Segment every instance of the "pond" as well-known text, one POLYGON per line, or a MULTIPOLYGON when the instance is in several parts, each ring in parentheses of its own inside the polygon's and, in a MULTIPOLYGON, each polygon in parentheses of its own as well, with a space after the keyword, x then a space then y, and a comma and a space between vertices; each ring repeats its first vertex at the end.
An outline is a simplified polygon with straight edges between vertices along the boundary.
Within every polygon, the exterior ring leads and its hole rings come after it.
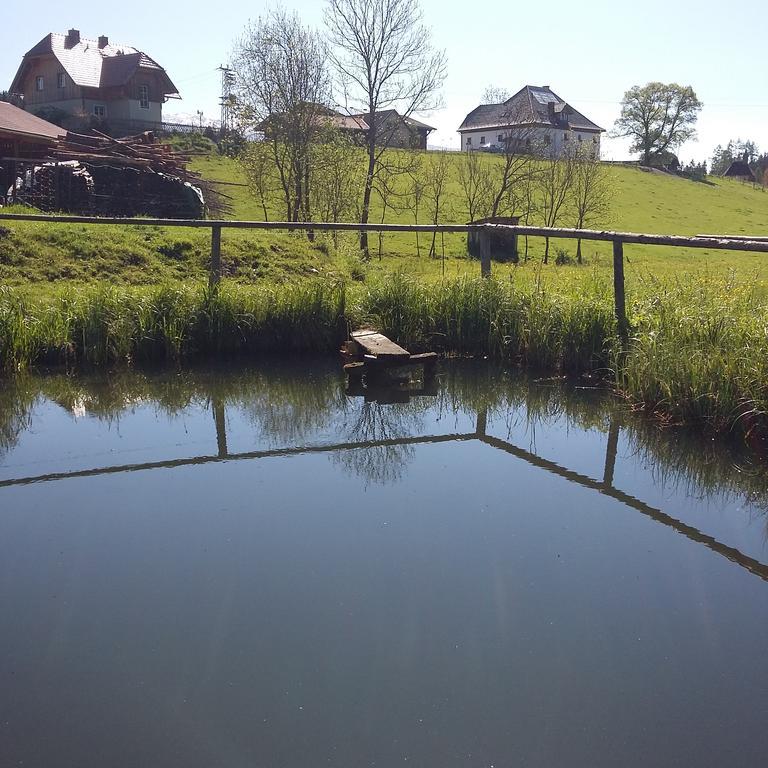
POLYGON ((321 362, 223 370, 28 377, 5 383, 0 392, 0 765, 57 768, 368 766, 763 766, 768 758, 768 475, 761 463, 700 438, 647 426, 602 392, 552 380, 532 381, 483 364, 443 363, 435 386, 420 391, 347 393, 337 363, 321 362))

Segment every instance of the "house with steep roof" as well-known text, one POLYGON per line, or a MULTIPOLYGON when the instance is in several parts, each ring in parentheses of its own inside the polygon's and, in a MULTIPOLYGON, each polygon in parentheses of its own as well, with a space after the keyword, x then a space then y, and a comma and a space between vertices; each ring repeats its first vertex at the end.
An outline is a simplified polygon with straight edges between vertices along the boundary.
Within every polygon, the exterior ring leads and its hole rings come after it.
POLYGON ((559 157, 570 147, 580 147, 596 159, 600 158, 600 136, 605 130, 594 123, 552 91, 548 85, 542 86, 526 85, 509 99, 499 104, 481 104, 467 115, 458 130, 461 136, 462 150, 502 151, 513 142, 516 149, 532 153, 559 157))
POLYGON ((46 116, 57 114, 68 127, 76 128, 92 122, 103 123, 117 132, 142 130, 159 127, 162 121, 162 106, 169 98, 180 98, 177 89, 162 66, 145 53, 131 46, 111 43, 105 35, 95 40, 82 38, 78 29, 70 29, 67 34, 50 33, 24 55, 10 89, 11 93, 22 95, 25 111, 46 116))

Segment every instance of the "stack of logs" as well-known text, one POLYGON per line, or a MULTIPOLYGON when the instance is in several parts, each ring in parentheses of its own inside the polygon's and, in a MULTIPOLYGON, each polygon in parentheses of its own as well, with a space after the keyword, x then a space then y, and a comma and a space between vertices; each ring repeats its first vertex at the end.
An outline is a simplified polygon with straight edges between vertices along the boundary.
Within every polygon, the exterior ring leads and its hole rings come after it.
POLYGON ((188 171, 185 164, 191 159, 189 154, 175 151, 172 146, 158 142, 151 131, 119 139, 113 138, 94 130, 92 135, 84 135, 70 132, 56 142, 51 153, 51 158, 60 162, 74 160, 84 163, 102 163, 108 160, 110 165, 149 170, 175 176, 193 182, 199 178, 199 174, 188 171))
POLYGON ((230 197, 216 189, 199 174, 188 169, 187 165, 194 153, 178 151, 168 144, 161 143, 151 131, 122 138, 114 138, 92 129, 92 136, 70 132, 57 141, 50 153, 50 159, 57 162, 74 161, 89 165, 108 165, 114 167, 130 168, 164 174, 178 178, 201 189, 209 209, 215 213, 228 213, 230 197))

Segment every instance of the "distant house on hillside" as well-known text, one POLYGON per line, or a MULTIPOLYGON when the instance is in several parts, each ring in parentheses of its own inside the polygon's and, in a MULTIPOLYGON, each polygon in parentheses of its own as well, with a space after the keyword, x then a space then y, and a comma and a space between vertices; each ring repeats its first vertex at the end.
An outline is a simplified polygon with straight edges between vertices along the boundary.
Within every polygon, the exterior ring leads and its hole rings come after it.
POLYGON ((170 98, 180 98, 177 89, 162 66, 140 50, 126 45, 112 44, 105 35, 95 40, 81 38, 79 30, 70 29, 68 34, 50 33, 24 55, 10 89, 11 93, 23 95, 25 111, 60 120, 66 127, 77 128, 90 124, 101 123, 115 133, 135 132, 160 127, 162 120, 162 104, 170 98))
POLYGON ((724 177, 735 178, 747 182, 755 182, 756 178, 746 158, 741 160, 734 160, 723 174, 724 177))
POLYGON ((309 125, 319 128, 326 126, 348 135, 359 135, 365 133, 368 129, 367 123, 359 117, 343 114, 331 108, 321 104, 310 102, 302 102, 303 109, 295 108, 294 112, 276 113, 263 120, 255 126, 255 130, 261 133, 266 137, 277 135, 286 130, 292 120, 309 121, 309 125))
POLYGON ((550 86, 535 86, 527 85, 503 103, 480 105, 468 114, 459 128, 462 150, 474 150, 501 151, 513 141, 518 149, 559 157, 574 143, 579 146, 586 146, 593 157, 600 159, 600 135, 605 131, 550 90, 550 86))
MULTIPOLYGON (((428 134, 436 129, 411 117, 401 116, 394 108, 374 113, 373 119, 375 123, 378 143, 397 148, 426 150, 428 134)), ((370 122, 370 115, 364 114, 357 114, 356 118, 370 122)))

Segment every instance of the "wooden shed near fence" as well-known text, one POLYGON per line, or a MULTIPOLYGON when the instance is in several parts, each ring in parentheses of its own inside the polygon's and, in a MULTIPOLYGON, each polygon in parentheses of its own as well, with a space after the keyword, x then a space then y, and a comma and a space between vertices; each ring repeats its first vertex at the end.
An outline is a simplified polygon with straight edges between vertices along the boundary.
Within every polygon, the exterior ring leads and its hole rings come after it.
MULTIPOLYGON (((490 258, 495 261, 506 262, 510 261, 515 263, 519 260, 518 251, 518 237, 516 233, 511 233, 505 230, 479 232, 475 231, 469 231, 467 238, 468 253, 475 258, 482 258, 480 237, 488 237, 490 244, 490 258)), ((479 219, 468 223, 474 225, 487 224, 519 225, 519 217, 505 217, 497 216, 479 219)))

